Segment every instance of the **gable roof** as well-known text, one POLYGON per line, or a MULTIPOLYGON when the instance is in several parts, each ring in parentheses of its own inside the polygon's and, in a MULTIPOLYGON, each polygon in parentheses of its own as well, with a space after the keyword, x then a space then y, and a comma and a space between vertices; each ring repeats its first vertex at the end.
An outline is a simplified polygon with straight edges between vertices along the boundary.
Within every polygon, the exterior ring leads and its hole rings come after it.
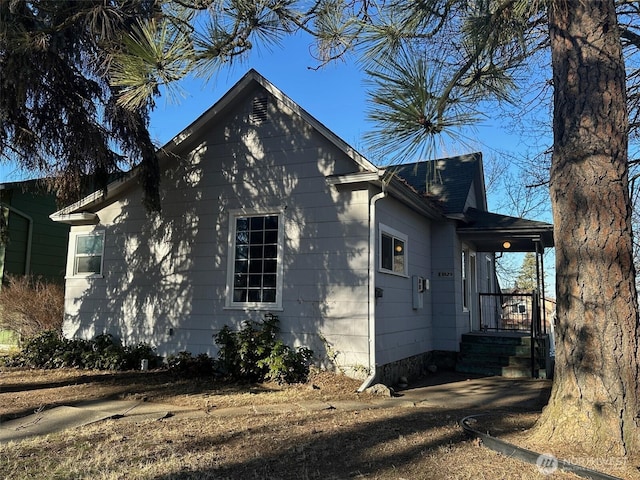
POLYGON ((445 214, 464 213, 468 198, 475 180, 475 186, 481 190, 476 192, 476 202, 486 211, 486 197, 484 189, 484 181, 482 165, 482 156, 479 152, 470 154, 447 158, 399 165, 392 167, 392 171, 420 194, 433 196, 438 200, 445 214))
MULTIPOLYGON (((353 160, 359 172, 378 173, 379 169, 285 94, 255 70, 251 69, 210 108, 157 151, 158 155, 162 158, 166 158, 180 146, 199 133, 209 122, 213 121, 243 98, 243 94, 256 85, 260 86, 302 118, 308 124, 335 146, 353 160)), ((106 189, 97 191, 51 215, 53 221, 76 224, 81 223, 91 223, 95 218, 86 211, 96 209, 130 187, 140 170, 135 166, 130 172, 121 178, 109 184, 106 189)))

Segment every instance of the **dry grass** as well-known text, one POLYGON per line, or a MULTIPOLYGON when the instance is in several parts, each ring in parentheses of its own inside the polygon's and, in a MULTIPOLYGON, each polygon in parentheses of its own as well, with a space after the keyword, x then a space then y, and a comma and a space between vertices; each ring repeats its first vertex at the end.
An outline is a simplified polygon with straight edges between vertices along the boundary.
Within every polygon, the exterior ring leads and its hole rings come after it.
MULTIPOLYGON (((114 397, 134 397, 201 409, 199 416, 178 415, 159 421, 127 422, 112 420, 0 447, 0 477, 13 480, 38 478, 49 479, 343 479, 569 479, 578 477, 561 472, 544 478, 534 466, 496 454, 465 437, 456 421, 475 412, 415 407, 372 408, 377 400, 367 395, 353 393, 360 383, 345 377, 324 373, 314 374, 310 384, 285 387, 272 384, 230 385, 211 380, 178 380, 163 373, 148 372, 110 373, 70 371, 11 371, 0 371, 0 416, 8 418, 29 413, 40 406, 69 405, 81 400, 114 397), (328 409, 312 412, 284 409, 270 414, 208 415, 204 412, 230 407, 300 402, 304 400, 352 400, 362 407, 354 410, 328 409)), ((537 417, 537 412, 518 412, 512 415, 502 415, 485 427, 514 441, 523 438, 523 429, 530 427, 537 417)))

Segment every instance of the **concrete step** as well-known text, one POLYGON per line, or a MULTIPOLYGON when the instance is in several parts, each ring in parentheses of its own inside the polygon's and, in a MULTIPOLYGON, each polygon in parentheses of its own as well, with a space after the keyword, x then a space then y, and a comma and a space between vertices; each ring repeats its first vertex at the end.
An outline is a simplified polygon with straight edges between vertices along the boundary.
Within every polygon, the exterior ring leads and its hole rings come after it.
POLYGON ((526 356, 531 354, 531 347, 524 345, 513 345, 497 344, 474 343, 462 342, 460 345, 460 352, 462 353, 505 356, 526 356))
POLYGON ((462 334, 461 341, 463 343, 485 344, 494 345, 494 344, 527 346, 531 346, 531 338, 529 334, 523 333, 512 333, 506 332, 502 333, 486 332, 475 332, 471 333, 462 334))
POLYGON ((456 364, 456 371, 460 373, 476 374, 483 375, 500 376, 508 378, 531 378, 531 368, 518 367, 482 365, 456 364))
POLYGON ((479 365, 488 364, 498 366, 530 367, 531 363, 531 359, 530 355, 519 356, 513 355, 504 355, 469 353, 461 353, 458 356, 458 363, 464 363, 472 365, 479 365))

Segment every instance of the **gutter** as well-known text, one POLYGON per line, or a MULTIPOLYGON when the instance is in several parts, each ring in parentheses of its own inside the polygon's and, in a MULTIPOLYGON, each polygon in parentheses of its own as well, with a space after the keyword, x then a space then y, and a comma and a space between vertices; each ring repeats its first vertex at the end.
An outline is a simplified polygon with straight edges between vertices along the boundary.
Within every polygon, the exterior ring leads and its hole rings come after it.
POLYGON ((382 183, 382 191, 370 198, 369 213, 369 275, 368 282, 369 286, 368 293, 368 336, 369 358, 369 375, 364 381, 357 391, 362 392, 372 384, 375 379, 377 374, 376 367, 376 330, 375 326, 376 316, 375 277, 376 271, 375 267, 376 253, 376 214, 375 205, 377 201, 387 196, 386 188, 384 183, 382 183))

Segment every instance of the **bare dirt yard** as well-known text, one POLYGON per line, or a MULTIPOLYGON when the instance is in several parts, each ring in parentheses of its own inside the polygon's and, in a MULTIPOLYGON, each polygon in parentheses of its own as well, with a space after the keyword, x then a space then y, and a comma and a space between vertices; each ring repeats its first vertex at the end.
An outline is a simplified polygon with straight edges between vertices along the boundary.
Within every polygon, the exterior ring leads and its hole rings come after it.
MULTIPOLYGON (((461 418, 478 412, 457 409, 396 406, 376 407, 379 398, 355 392, 360 382, 342 376, 324 372, 313 373, 307 384, 284 386, 273 384, 229 384, 210 378, 177 378, 165 372, 102 372, 71 370, 34 370, 0 369, 0 421, 28 415, 37 410, 107 398, 134 399, 190 408, 193 414, 181 413, 159 420, 133 421, 109 420, 22 441, 0 444, 0 478, 13 480, 26 479, 343 479, 575 479, 576 475, 559 472, 544 476, 537 467, 493 452, 464 434, 458 423, 461 418), (256 407, 299 403, 326 402, 327 408, 312 411, 256 407), (331 402, 350 401, 351 409, 332 408, 331 402)), ((481 428, 515 443, 526 442, 526 431, 537 419, 539 412, 523 411, 501 411, 481 428)), ((599 470, 627 479, 640 479, 636 463, 630 460, 623 465, 615 464, 599 470)))

